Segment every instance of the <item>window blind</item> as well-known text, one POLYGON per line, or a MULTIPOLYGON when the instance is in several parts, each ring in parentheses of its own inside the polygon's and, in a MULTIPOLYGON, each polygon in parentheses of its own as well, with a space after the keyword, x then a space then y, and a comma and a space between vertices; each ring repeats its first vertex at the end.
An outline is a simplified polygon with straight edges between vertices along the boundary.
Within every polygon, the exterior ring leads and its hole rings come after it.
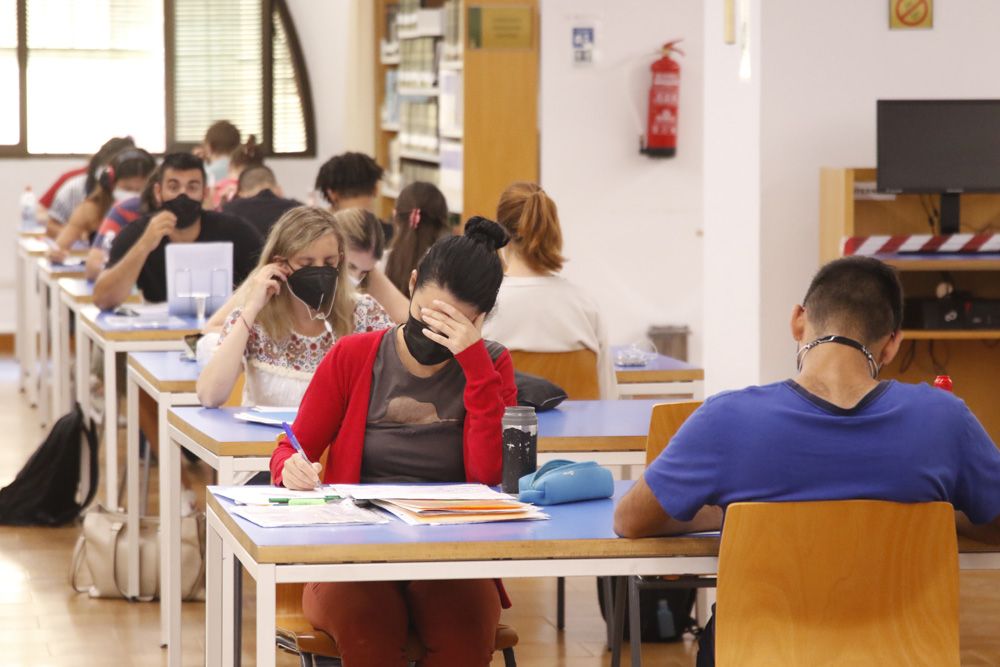
POLYGON ((9 146, 18 144, 20 140, 19 103, 15 103, 19 98, 20 91, 17 55, 17 37, 16 0, 0 0, 0 16, 5 17, 0 23, 0 87, 7 101, 0 105, 0 144, 9 146))
MULTIPOLYGON (((92 153, 109 137, 131 134, 140 146, 152 151, 162 151, 164 147, 164 90, 163 3, 158 0, 26 0, 27 30, 27 101, 28 125, 27 146, 29 153, 92 153), (71 109, 72 122, 66 121, 71 109)), ((7 24, 4 20, 0 40, 6 39, 7 24)), ((4 65, 0 62, 0 81, 4 81, 4 65)), ((6 116, 0 115, 0 125, 6 125, 6 116)), ((12 7, 7 16, 15 16, 12 7)), ((0 114, 10 113, 6 108, 0 114)))
POLYGON ((173 83, 174 141, 186 143, 200 143, 208 126, 218 120, 229 120, 240 129, 243 141, 252 133, 262 142, 263 118, 263 85, 262 0, 174 0, 173 32, 174 37, 173 83))
POLYGON ((296 74, 287 32, 279 13, 274 11, 271 18, 273 28, 272 49, 273 67, 272 71, 273 81, 273 151, 277 153, 293 153, 302 152, 307 149, 307 139, 302 97, 296 74))

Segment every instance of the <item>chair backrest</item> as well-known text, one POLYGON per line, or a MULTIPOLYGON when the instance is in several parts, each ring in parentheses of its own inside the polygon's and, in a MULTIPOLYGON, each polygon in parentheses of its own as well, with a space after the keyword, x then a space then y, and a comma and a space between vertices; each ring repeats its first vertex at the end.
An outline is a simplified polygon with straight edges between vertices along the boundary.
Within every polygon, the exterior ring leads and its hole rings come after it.
POLYGON ((902 504, 883 501, 853 500, 845 501, 731 504, 727 510, 720 551, 716 621, 716 663, 719 667, 779 665, 959 665, 958 566, 954 511, 949 503, 902 504))
POLYGON ((600 393, 597 354, 588 348, 575 351, 554 353, 532 352, 512 349, 510 353, 516 370, 545 378, 565 390, 568 398, 574 400, 595 400, 600 398, 600 393))
POLYGON ((681 402, 666 403, 654 405, 652 411, 649 431, 647 436, 646 449, 646 463, 647 467, 659 455, 673 436, 690 415, 702 405, 702 401, 687 401, 681 402))

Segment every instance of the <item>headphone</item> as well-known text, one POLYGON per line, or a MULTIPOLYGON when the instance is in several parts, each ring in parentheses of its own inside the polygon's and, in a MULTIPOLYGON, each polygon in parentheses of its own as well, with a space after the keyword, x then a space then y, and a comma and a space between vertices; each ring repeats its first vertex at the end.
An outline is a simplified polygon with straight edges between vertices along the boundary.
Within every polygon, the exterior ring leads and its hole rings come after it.
POLYGON ((117 176, 115 164, 120 169, 123 164, 129 161, 135 160, 152 161, 151 155, 141 149, 129 148, 118 153, 112 158, 111 162, 100 168, 97 175, 97 181, 102 188, 106 191, 111 192, 114 188, 117 176))

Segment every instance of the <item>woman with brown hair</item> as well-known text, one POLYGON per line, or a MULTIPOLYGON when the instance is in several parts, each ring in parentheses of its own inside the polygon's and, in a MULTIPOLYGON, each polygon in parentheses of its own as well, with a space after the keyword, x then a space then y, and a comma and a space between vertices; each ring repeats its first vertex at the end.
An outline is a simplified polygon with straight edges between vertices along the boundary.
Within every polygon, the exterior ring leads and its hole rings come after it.
POLYGON ((96 234, 102 222, 114 204, 138 196, 156 166, 154 158, 147 151, 132 147, 118 152, 109 163, 98 171, 92 188, 83 202, 74 209, 66 224, 60 231, 55 240, 55 247, 49 253, 49 259, 54 262, 61 262, 65 260, 72 245, 81 239, 90 237, 96 234))
POLYGON ((505 275, 494 314, 484 325, 484 335, 502 344, 509 349, 533 352, 566 352, 589 348, 598 356, 598 375, 602 397, 609 398, 614 386, 605 335, 597 307, 593 300, 577 286, 558 275, 566 261, 562 253, 562 235, 556 204, 539 185, 527 182, 515 182, 502 193, 497 208, 497 220, 511 237, 509 245, 501 251, 505 261, 505 275))
POLYGON ((424 182, 414 182, 400 191, 393 214, 394 241, 385 263, 385 274, 401 293, 406 294, 411 274, 429 248, 439 239, 452 235, 448 223, 448 207, 444 196, 435 185, 424 182))
POLYGON ((243 171, 252 167, 263 166, 264 162, 264 155, 263 148, 257 141, 255 135, 250 134, 247 139, 246 143, 238 146, 231 154, 226 162, 227 168, 226 176, 214 183, 211 193, 212 198, 211 207, 215 210, 220 210, 223 205, 234 199, 238 191, 239 179, 243 171))

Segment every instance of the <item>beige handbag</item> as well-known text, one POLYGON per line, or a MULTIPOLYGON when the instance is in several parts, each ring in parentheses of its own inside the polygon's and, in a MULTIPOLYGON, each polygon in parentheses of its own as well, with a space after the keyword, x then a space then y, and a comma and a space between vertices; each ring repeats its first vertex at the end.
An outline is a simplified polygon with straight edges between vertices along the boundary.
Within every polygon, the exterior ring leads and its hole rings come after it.
MULTIPOLYGON (((71 584, 77 592, 87 592, 92 598, 124 598, 128 577, 127 532, 127 515, 123 512, 111 512, 99 505, 85 514, 81 534, 75 547, 71 571, 71 584), (81 584, 81 575, 84 568, 89 574, 89 585, 85 580, 81 584)), ((205 584, 205 513, 197 513, 181 519, 181 586, 184 600, 203 600, 205 584)), ((138 600, 149 601, 159 597, 160 571, 159 518, 143 516, 140 520, 140 588, 138 600)))

